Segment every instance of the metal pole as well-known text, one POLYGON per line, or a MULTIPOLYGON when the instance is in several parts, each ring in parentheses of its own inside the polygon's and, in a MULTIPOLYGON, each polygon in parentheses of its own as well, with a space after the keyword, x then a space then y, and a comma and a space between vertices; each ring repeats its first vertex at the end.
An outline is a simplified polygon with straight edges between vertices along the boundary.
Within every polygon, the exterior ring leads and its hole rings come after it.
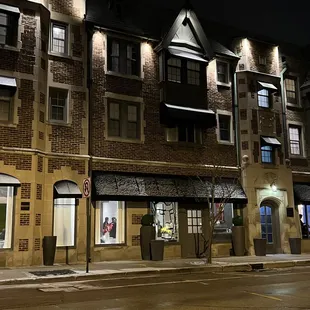
POLYGON ((91 223, 91 199, 89 198, 87 198, 87 204, 86 219, 87 223, 86 228, 86 239, 87 237, 86 244, 86 273, 89 273, 89 264, 91 260, 90 253, 91 234, 91 227, 90 229, 91 223))

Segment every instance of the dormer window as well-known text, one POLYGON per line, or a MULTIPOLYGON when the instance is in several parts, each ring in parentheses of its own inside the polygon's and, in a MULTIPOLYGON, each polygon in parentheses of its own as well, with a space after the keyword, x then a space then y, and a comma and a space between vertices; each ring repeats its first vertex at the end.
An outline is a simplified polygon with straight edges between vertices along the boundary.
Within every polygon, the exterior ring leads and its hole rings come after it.
POLYGON ((201 75, 201 66, 199 62, 190 60, 185 58, 180 58, 172 57, 167 60, 167 77, 168 81, 178 83, 194 85, 200 85, 201 75))
POLYGON ((125 75, 140 76, 140 43, 130 42, 126 41, 116 38, 108 37, 108 70, 117 73, 123 74, 125 75))
POLYGON ((181 83, 181 60, 176 58, 170 58, 167 63, 168 67, 168 81, 174 82, 181 83))

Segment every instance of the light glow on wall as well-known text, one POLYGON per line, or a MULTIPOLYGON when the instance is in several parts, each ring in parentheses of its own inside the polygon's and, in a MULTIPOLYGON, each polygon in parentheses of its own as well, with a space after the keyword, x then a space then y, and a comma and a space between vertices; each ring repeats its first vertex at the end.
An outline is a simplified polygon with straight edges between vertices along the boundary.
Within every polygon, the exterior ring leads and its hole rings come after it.
POLYGON ((153 51, 151 44, 147 43, 149 42, 145 42, 143 43, 142 44, 142 51, 145 57, 151 57, 152 53, 152 49, 153 51))

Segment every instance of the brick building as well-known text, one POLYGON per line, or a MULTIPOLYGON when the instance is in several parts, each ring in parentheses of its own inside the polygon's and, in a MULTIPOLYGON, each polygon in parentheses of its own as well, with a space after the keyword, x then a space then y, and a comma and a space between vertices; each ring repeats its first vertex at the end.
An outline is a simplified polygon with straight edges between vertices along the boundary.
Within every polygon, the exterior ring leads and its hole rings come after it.
MULTIPOLYGON (((138 12, 128 1, 107 1, 57 0, 26 1, 18 0, 0 0, 0 88, 1 92, 0 125, 0 266, 42 264, 42 237, 57 235, 56 262, 72 262, 85 261, 86 249, 87 200, 81 195, 83 180, 89 176, 92 182, 91 234, 90 239, 92 261, 140 258, 139 235, 141 216, 151 212, 155 215, 157 238, 166 241, 165 257, 191 257, 204 253, 204 236, 208 236, 209 209, 207 205, 208 183, 215 167, 221 167, 221 174, 215 185, 217 192, 233 185, 237 187, 226 202, 224 213, 215 228, 213 255, 228 256, 230 252, 232 219, 238 213, 245 217, 247 253, 253 254, 253 238, 262 237, 267 239, 269 253, 289 253, 288 238, 301 236, 297 209, 302 214, 304 223, 308 223, 307 188, 309 173, 307 154, 308 147, 305 111, 308 105, 306 67, 298 49, 242 37, 242 32, 220 34, 219 28, 211 27, 198 18, 191 6, 184 6, 178 14, 141 7, 138 12), (241 185, 237 183, 240 171, 242 165, 241 185)), ((307 250, 307 240, 303 240, 303 250, 307 250)), ((216 202, 221 202, 220 194, 216 194, 216 202)))

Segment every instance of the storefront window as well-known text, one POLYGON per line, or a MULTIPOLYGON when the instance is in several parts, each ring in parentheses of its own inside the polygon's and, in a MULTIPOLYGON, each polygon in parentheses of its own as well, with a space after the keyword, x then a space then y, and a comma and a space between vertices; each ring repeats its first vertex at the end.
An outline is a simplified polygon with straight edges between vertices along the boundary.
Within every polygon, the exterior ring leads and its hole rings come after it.
POLYGON ((14 187, 1 187, 0 185, 0 249, 3 248, 1 249, 11 248, 12 244, 13 219, 13 206, 14 198, 13 200, 14 194, 14 187))
MULTIPOLYGON (((214 228, 214 239, 220 241, 230 240, 231 230, 232 226, 233 212, 233 205, 232 203, 228 203, 224 206, 222 214, 218 217, 218 218, 214 228)), ((215 203, 214 206, 214 215, 216 216, 219 212, 221 205, 220 203, 215 203)))
POLYGON ((75 246, 75 222, 76 210, 75 212, 76 207, 75 198, 58 198, 54 200, 54 236, 57 236, 57 247, 71 246, 75 246))
POLYGON ((178 208, 177 203, 171 202, 169 203, 160 203, 152 204, 153 211, 156 230, 156 240, 173 241, 178 241, 178 208))
POLYGON ((301 229, 303 239, 309 239, 310 237, 310 205, 298 205, 299 216, 301 229))
POLYGON ((96 231, 95 238, 96 244, 100 245, 109 244, 125 244, 125 202, 115 201, 101 201, 97 202, 96 211, 96 231))

